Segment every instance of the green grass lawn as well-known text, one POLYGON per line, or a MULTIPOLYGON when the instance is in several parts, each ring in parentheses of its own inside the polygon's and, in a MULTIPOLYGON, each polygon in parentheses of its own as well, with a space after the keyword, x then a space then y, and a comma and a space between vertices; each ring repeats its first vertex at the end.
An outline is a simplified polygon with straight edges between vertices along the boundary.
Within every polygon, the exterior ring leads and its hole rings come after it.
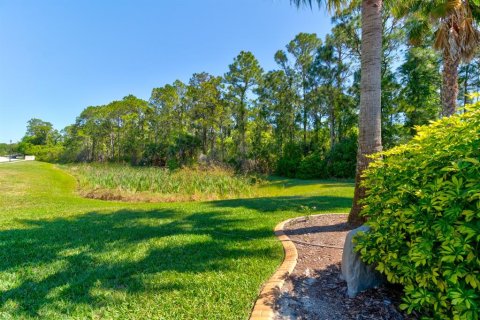
POLYGON ((261 197, 218 201, 151 204, 109 202, 81 198, 75 194, 75 181, 73 177, 50 164, 35 162, 23 162, 11 164, 0 164, 0 319, 246 319, 261 286, 281 262, 283 254, 281 244, 275 240, 272 230, 277 223, 290 217, 323 212, 346 212, 350 206, 353 193, 353 183, 348 183, 273 179, 269 184, 260 188, 261 197))

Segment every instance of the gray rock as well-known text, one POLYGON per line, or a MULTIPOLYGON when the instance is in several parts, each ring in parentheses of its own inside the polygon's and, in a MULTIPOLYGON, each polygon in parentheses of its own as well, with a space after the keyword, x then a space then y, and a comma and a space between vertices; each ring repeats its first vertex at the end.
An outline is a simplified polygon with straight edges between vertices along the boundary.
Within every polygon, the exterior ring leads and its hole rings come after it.
POLYGON ((384 280, 383 276, 371 266, 367 265, 361 261, 359 254, 354 251, 354 244, 352 240, 355 235, 359 232, 369 232, 369 227, 364 225, 356 229, 352 230, 347 234, 344 246, 341 267, 343 280, 347 282, 348 291, 347 292, 349 297, 352 298, 362 291, 379 286, 384 280))

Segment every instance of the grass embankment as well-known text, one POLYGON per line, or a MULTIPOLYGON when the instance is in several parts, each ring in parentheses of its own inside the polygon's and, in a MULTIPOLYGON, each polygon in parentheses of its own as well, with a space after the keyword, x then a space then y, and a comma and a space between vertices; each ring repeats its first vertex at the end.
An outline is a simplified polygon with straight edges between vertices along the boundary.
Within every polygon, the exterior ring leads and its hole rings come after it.
POLYGON ((82 164, 78 165, 69 165, 63 167, 77 178, 80 195, 90 198, 108 200, 136 201, 147 202, 172 202, 196 200, 214 200, 254 196, 255 185, 248 177, 235 175, 233 171, 221 168, 210 168, 206 170, 185 168, 171 171, 167 169, 148 167, 133 167, 126 165, 117 165, 82 164))
POLYGON ((277 223, 285 219, 305 214, 304 208, 310 208, 309 213, 332 212, 346 212, 351 204, 353 189, 351 183, 325 183, 318 181, 274 180, 270 185, 260 188, 263 197, 205 202, 150 204, 112 202, 81 198, 74 193, 75 181, 71 176, 49 164, 34 162, 24 162, 0 166, 0 319, 243 319, 247 317, 261 285, 273 272, 282 260, 282 246, 274 237, 272 230, 277 223))

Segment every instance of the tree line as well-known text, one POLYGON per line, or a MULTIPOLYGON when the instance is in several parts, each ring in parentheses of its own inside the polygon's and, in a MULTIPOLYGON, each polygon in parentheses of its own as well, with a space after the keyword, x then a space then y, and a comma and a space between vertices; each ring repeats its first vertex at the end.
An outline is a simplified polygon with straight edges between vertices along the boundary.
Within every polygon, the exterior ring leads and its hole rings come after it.
MULTIPOLYGON (((57 132, 50 123, 35 118, 29 121, 26 134, 19 146, 20 152, 34 153, 49 161, 127 162, 136 165, 166 166, 172 168, 195 163, 199 161, 229 164, 242 171, 275 172, 281 175, 306 178, 327 177, 351 178, 355 175, 359 114, 361 99, 361 7, 353 7, 336 12, 333 18, 333 29, 323 40, 310 33, 300 33, 273 56, 277 66, 274 70, 264 71, 252 52, 243 51, 238 54, 222 76, 202 72, 193 74, 187 84, 179 80, 161 87, 154 88, 148 101, 129 95, 120 100, 98 106, 90 106, 84 109, 73 124, 57 132)), ((384 14, 381 19, 382 35, 380 68, 381 96, 381 140, 386 148, 405 142, 415 133, 415 126, 424 124, 446 113, 445 100, 441 98, 445 91, 445 52, 434 49, 438 42, 435 38, 434 28, 427 28, 418 33, 412 19, 396 18, 394 14, 384 14)), ((468 94, 480 90, 480 55, 472 54, 473 59, 459 66, 459 75, 455 82, 461 93, 455 103, 461 106, 472 101, 468 94)), ((451 93, 447 104, 451 109, 451 93)))

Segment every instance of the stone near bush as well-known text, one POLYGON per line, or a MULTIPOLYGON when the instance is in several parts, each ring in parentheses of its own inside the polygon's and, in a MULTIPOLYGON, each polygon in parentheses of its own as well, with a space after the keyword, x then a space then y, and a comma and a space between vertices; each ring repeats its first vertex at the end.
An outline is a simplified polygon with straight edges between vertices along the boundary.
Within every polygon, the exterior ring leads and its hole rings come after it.
POLYGON ((358 253, 354 251, 353 237, 359 232, 369 232, 369 227, 364 225, 356 229, 352 230, 347 234, 344 246, 341 267, 343 280, 347 281, 348 295, 351 298, 355 297, 358 293, 367 289, 376 287, 383 282, 383 277, 371 265, 367 265, 363 262, 362 262, 358 253))

